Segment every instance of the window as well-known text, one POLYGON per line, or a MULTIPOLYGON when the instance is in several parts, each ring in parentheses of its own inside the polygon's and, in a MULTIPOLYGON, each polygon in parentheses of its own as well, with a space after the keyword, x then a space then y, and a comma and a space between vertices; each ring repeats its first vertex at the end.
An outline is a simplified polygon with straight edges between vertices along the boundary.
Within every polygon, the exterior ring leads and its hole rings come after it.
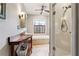
POLYGON ((34 33, 45 33, 46 21, 41 19, 42 20, 38 19, 34 19, 33 23, 34 25, 34 33))

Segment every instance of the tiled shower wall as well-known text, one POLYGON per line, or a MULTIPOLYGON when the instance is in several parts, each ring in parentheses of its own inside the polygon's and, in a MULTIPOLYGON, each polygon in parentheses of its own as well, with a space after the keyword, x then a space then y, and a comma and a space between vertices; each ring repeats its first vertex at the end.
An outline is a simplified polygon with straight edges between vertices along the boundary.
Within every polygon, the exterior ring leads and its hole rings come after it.
POLYGON ((61 3, 57 3, 55 6, 55 12, 56 10, 55 19, 55 42, 56 50, 55 55, 71 55, 71 42, 72 28, 72 13, 70 12, 72 12, 71 8, 68 9, 65 15, 66 20, 65 18, 68 28, 67 32, 62 32, 61 29, 62 18, 64 10, 63 8, 64 6, 68 6, 72 4, 61 3))

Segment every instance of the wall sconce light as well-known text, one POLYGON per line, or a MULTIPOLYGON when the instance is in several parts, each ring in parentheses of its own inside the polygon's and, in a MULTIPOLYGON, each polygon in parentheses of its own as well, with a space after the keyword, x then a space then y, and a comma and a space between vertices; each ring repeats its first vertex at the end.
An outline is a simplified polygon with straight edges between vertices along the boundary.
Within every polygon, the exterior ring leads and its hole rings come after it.
POLYGON ((19 19, 21 19, 25 18, 25 12, 21 12, 19 15, 19 19))
POLYGON ((20 28, 24 28, 25 26, 26 20, 26 16, 25 12, 21 12, 18 16, 19 16, 19 19, 20 23, 19 21, 20 25, 20 28))

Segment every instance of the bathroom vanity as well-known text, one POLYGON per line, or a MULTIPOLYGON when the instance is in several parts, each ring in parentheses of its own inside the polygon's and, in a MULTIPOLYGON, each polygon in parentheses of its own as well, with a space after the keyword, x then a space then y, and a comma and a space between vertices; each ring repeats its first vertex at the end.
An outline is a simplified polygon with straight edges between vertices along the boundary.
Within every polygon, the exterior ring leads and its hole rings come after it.
POLYGON ((21 34, 17 35, 9 37, 8 38, 8 42, 10 50, 9 49, 10 53, 11 56, 16 56, 17 54, 16 55, 16 50, 15 45, 17 47, 18 46, 22 43, 27 43, 28 44, 28 48, 26 54, 26 56, 29 56, 32 52, 32 35, 23 34, 19 35, 21 34))

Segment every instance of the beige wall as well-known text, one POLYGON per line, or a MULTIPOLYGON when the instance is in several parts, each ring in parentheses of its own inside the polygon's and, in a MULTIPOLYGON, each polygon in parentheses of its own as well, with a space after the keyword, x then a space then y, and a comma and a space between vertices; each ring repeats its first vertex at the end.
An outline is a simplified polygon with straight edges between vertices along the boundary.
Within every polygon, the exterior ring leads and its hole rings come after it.
MULTIPOLYGON (((9 55, 9 54, 8 50, 9 52, 7 41, 7 37, 11 35, 13 35, 17 33, 17 27, 18 23, 17 18, 18 20, 17 13, 17 8, 16 4, 6 4, 6 19, 4 21, 0 21, 0 55, 9 55), (8 47, 3 47, 6 46, 8 47), (5 52, 4 53, 4 51, 5 51, 5 52)), ((1 18, 0 20, 2 20, 1 18)))
POLYGON ((46 21, 46 33, 44 34, 49 34, 49 20, 48 16, 36 15, 29 15, 28 14, 26 23, 27 29, 27 31, 30 33, 34 34, 33 23, 33 19, 45 19, 46 21))
POLYGON ((21 11, 20 6, 18 8, 18 4, 14 3, 7 3, 6 6, 6 19, 5 20, 1 19, 0 20, 0 55, 7 56, 5 55, 9 55, 9 49, 7 41, 7 37, 10 36, 14 35, 19 34, 19 30, 17 28, 18 24, 19 26, 19 21, 18 16, 19 8, 21 11))

